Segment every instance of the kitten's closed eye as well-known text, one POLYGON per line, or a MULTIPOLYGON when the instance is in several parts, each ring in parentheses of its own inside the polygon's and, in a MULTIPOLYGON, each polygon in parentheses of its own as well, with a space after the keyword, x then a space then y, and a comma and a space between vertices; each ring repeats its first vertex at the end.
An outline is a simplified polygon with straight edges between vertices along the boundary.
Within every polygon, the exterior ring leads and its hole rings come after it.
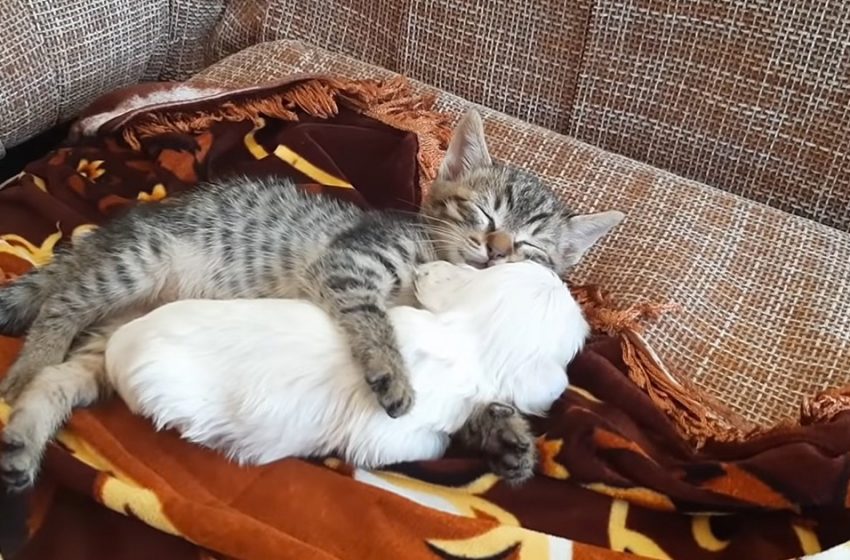
POLYGON ((515 242, 515 248, 518 249, 524 247, 532 249, 543 252, 546 251, 538 245, 526 240, 519 240, 515 242))
POLYGON ((533 262, 543 265, 549 268, 553 267, 555 263, 550 255, 545 250, 528 245, 523 245, 524 249, 518 249, 521 253, 522 257, 533 262))
POLYGON ((487 233, 492 233, 497 229, 496 222, 492 215, 480 205, 475 205, 477 209, 481 214, 487 224, 487 233))

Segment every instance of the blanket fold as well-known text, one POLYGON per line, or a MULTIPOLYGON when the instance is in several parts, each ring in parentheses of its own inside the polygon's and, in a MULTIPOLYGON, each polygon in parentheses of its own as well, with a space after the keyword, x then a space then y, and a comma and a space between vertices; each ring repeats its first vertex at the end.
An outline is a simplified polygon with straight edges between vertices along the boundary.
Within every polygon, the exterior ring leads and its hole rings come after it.
MULTIPOLYGON (((211 451, 183 442, 174 432, 158 432, 115 399, 76 413, 48 452, 41 481, 31 495, 0 497, 0 551, 4 558, 138 558, 159 555, 171 558, 423 558, 563 558, 613 560, 634 555, 664 559, 780 559, 810 555, 850 540, 850 400, 846 391, 831 391, 805 401, 800 422, 766 429, 749 426, 693 387, 682 373, 669 372, 641 334, 641 323, 674 309, 668 305, 617 306, 595 286, 571 286, 597 333, 569 368, 571 385, 546 418, 535 420, 541 459, 537 477, 519 489, 501 483, 480 458, 455 448, 442 460, 399 465, 381 472, 365 472, 335 460, 285 460, 261 467, 240 468, 211 451), (109 544, 101 532, 109 531, 118 544, 109 544)), ((55 251, 135 204, 154 204, 204 182, 232 174, 290 176, 302 189, 345 198, 363 206, 416 211, 434 175, 449 137, 450 116, 435 111, 432 98, 418 97, 404 80, 354 80, 333 76, 304 75, 240 90, 170 84, 139 85, 104 96, 82 114, 65 146, 26 167, 23 173, 0 188, 0 283, 50 261, 55 251)), ((0 371, 6 371, 21 341, 0 338, 0 371)), ((7 420, 10 408, 2 404, 0 420, 7 420)))

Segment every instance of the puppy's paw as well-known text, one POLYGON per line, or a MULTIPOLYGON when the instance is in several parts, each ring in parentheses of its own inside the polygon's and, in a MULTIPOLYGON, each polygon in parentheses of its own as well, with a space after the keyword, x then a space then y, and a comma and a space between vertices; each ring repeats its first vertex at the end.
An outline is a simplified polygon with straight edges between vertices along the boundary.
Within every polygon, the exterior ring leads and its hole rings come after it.
POLYGON ((492 402, 481 417, 479 427, 482 439, 482 448, 488 457, 489 463, 494 472, 510 484, 520 484, 533 477, 537 457, 533 434, 526 419, 512 406, 492 402))

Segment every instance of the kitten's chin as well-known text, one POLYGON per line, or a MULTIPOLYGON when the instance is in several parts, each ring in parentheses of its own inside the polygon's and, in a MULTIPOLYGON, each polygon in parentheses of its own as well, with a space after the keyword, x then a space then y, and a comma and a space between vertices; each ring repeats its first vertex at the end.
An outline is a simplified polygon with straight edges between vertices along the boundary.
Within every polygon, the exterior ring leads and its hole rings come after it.
POLYGON ((457 265, 467 265, 479 269, 486 267, 486 262, 482 263, 480 259, 464 254, 461 250, 454 248, 449 250, 443 251, 437 253, 438 260, 445 261, 457 265))
POLYGON ((484 269, 490 267, 490 261, 485 258, 474 256, 465 256, 460 259, 459 263, 467 265, 477 269, 484 269))

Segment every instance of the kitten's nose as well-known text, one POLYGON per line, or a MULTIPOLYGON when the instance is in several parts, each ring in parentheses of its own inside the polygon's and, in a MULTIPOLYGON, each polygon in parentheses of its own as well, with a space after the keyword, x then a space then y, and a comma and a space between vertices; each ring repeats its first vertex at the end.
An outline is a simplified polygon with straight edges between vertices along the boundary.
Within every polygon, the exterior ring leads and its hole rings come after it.
POLYGON ((502 258, 511 254, 513 250, 513 240, 511 235, 503 231, 499 230, 491 233, 487 235, 487 245, 488 255, 490 259, 502 258))

